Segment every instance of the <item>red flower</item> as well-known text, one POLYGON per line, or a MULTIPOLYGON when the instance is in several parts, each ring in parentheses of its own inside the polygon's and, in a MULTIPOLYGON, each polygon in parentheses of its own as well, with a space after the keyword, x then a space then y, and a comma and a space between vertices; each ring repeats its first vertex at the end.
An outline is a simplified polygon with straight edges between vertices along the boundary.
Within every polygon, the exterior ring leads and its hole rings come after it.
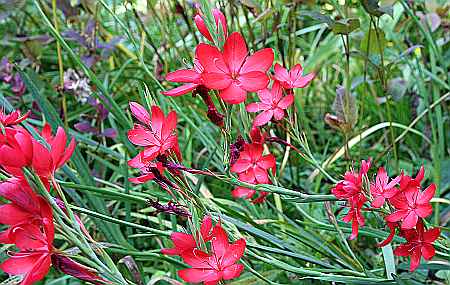
POLYGON ((142 175, 138 177, 129 178, 129 181, 133 183, 139 184, 144 183, 150 180, 152 180, 156 177, 154 173, 155 169, 161 173, 164 171, 164 167, 163 167, 161 162, 153 162, 152 160, 154 157, 149 160, 150 159, 145 159, 143 155, 143 151, 137 155, 137 156, 127 162, 130 167, 140 169, 142 173, 142 175))
POLYGON ((128 132, 128 138, 133 144, 144 147, 143 156, 146 159, 152 159, 159 155, 165 155, 172 150, 175 153, 179 160, 181 160, 181 154, 179 150, 178 137, 176 133, 177 115, 175 111, 170 112, 166 118, 161 109, 157 106, 151 106, 151 117, 144 107, 135 102, 130 102, 130 108, 133 114, 142 124, 135 124, 133 129, 128 132))
MULTIPOLYGON (((161 254, 172 255, 181 255, 186 252, 194 250, 197 246, 197 242, 195 237, 191 234, 183 233, 179 232, 175 232, 171 234, 171 239, 175 247, 170 249, 166 248, 161 250, 161 254)), ((206 216, 203 220, 200 228, 200 232, 196 235, 197 237, 199 233, 201 239, 205 242, 211 241, 212 218, 210 216, 206 216)))
POLYGON ((23 277, 21 285, 30 285, 42 279, 48 272, 51 265, 52 245, 54 236, 53 233, 43 232, 41 228, 33 224, 25 224, 18 227, 9 235, 20 251, 11 255, 9 259, 0 264, 0 269, 9 274, 14 275, 22 275, 23 277))
POLYGON ((430 201, 433 197, 436 189, 436 185, 432 184, 423 191, 420 191, 420 182, 423 178, 423 166, 415 179, 404 175, 402 175, 400 182, 400 192, 389 200, 390 204, 395 207, 396 211, 386 217, 386 222, 395 222, 402 221, 401 225, 401 229, 411 229, 417 224, 419 217, 424 218, 428 216, 432 213, 432 208, 430 201))
POLYGON ((359 226, 364 226, 365 220, 361 213, 361 209, 363 205, 367 200, 362 191, 363 178, 367 173, 371 165, 371 161, 370 159, 367 161, 363 160, 361 163, 361 167, 359 173, 357 173, 352 169, 351 171, 347 171, 344 176, 344 180, 340 181, 331 191, 338 199, 347 199, 347 206, 350 208, 347 214, 342 220, 347 223, 351 221, 352 223, 352 231, 350 239, 354 239, 358 236, 359 226))
POLYGON ((310 73, 302 77, 303 69, 300 64, 297 64, 289 71, 277 63, 274 67, 274 73, 275 71, 274 79, 280 82, 285 89, 302 88, 309 84, 310 81, 315 77, 315 73, 310 73))
MULTIPOLYGON (((256 194, 256 190, 247 188, 242 186, 237 186, 232 192, 232 196, 236 198, 250 199, 256 194)), ((244 175, 239 175, 239 179, 240 181, 252 184, 257 184, 257 182, 254 177, 252 177, 244 175)))
POLYGON ((183 85, 170 90, 161 92, 163 95, 170 96, 178 96, 183 95, 190 92, 202 84, 202 78, 201 76, 203 72, 203 68, 199 61, 196 58, 194 61, 194 69, 181 69, 170 73, 166 75, 166 80, 173 82, 185 83, 183 85))
POLYGON ((385 200, 391 198, 398 193, 399 190, 395 187, 400 181, 401 177, 399 176, 395 178, 389 182, 389 178, 384 168, 380 167, 377 174, 375 181, 370 184, 370 191, 374 199, 371 204, 374 208, 380 208, 384 204, 385 200))
POLYGON ((211 255, 197 249, 186 251, 181 255, 185 263, 193 267, 178 271, 178 275, 186 282, 197 283, 202 282, 206 285, 213 285, 217 284, 222 280, 229 280, 239 277, 244 268, 243 264, 235 264, 242 257, 245 250, 246 244, 245 240, 241 239, 232 244, 230 244, 226 233, 219 224, 214 227, 212 235, 211 255))
POLYGON ((81 280, 87 281, 97 285, 101 285, 107 283, 112 283, 98 276, 95 271, 83 265, 78 263, 66 256, 59 254, 54 254, 51 256, 51 260, 55 268, 64 273, 75 277, 81 280))
MULTIPOLYGON (((232 196, 235 198, 251 199, 256 193, 256 190, 247 188, 246 187, 238 186, 232 192, 232 196)), ((264 202, 269 192, 264 191, 260 191, 259 196, 251 201, 254 204, 259 204, 264 202)), ((242 181, 248 183, 255 184, 248 181, 244 181, 243 179, 238 179, 242 181)))
POLYGON ((342 219, 345 223, 352 222, 352 232, 350 237, 348 238, 351 240, 355 239, 358 235, 359 229, 360 226, 364 226, 365 222, 365 220, 361 213, 361 209, 364 204, 367 200, 365 196, 362 194, 358 194, 348 199, 348 205, 350 209, 349 210, 346 216, 342 219))
POLYGON ((424 226, 422 220, 419 220, 415 229, 403 231, 403 235, 407 241, 406 243, 401 245, 394 250, 394 254, 398 256, 411 256, 410 265, 410 271, 414 271, 419 266, 422 255, 426 260, 430 260, 435 254, 433 243, 440 235, 440 228, 433 228, 425 231, 424 226))
POLYGON ((339 182, 331 191, 338 199, 347 199, 352 197, 357 194, 359 194, 362 190, 362 179, 365 174, 366 176, 371 164, 370 158, 367 162, 364 159, 361 163, 361 167, 358 174, 353 170, 345 172, 344 179, 339 182))
POLYGON ((248 57, 248 50, 242 35, 234 31, 226 41, 224 45, 224 49, 222 54, 216 47, 202 43, 197 46, 197 57, 206 71, 201 75, 205 86, 211 89, 220 90, 219 96, 226 102, 232 104, 237 104, 245 101, 247 92, 255 92, 265 88, 269 81, 268 77, 266 73, 272 64, 274 55, 272 48, 266 48, 259 51, 248 57))
POLYGON ((24 128, 18 127, 13 128, 6 128, 4 134, 0 133, 0 165, 9 173, 14 176, 23 176, 22 167, 31 166, 33 157, 33 138, 24 128))
POLYGON ((48 233, 52 236, 54 231, 52 209, 46 200, 34 193, 25 180, 11 179, 0 184, 0 197, 1 197, 12 202, 0 206, 0 223, 11 226, 5 231, 0 233, 0 243, 12 243, 11 234, 19 227, 21 227, 27 224, 44 225, 48 233))
MULTIPOLYGON (((219 34, 220 28, 221 28, 226 39, 227 37, 227 28, 226 19, 224 15, 219 9, 215 8, 211 10, 214 17, 216 26, 216 31, 213 31, 217 34, 219 34)), ((215 42, 214 41, 206 25, 202 16, 198 14, 194 17, 194 21, 200 33, 211 42, 215 42)))
POLYGON ((52 177, 58 168, 62 167, 71 157, 75 149, 76 144, 73 137, 66 149, 67 137, 63 127, 58 127, 55 137, 51 135, 51 128, 48 124, 44 126, 41 135, 49 146, 49 149, 36 140, 33 139, 33 152, 32 167, 39 176, 44 177, 52 177))
POLYGON ((19 110, 17 110, 7 115, 2 108, 1 110, 0 108, 0 125, 3 125, 3 127, 6 127, 19 124, 20 123, 26 119, 27 119, 30 114, 30 111, 28 111, 25 115, 21 116, 21 114, 19 110))
POLYGON ((231 172, 238 173, 240 180, 252 183, 266 184, 270 182, 267 171, 271 168, 274 175, 275 173, 276 162, 273 154, 268 154, 263 156, 263 151, 264 149, 262 144, 252 143, 244 145, 244 150, 240 153, 239 158, 231 167, 231 172))
POLYGON ((253 124, 255 126, 261 126, 266 124, 273 118, 276 120, 281 120, 285 115, 285 111, 294 101, 294 96, 292 95, 283 96, 281 85, 277 81, 273 85, 271 90, 265 89, 258 91, 258 96, 262 102, 251 103, 245 107, 248 112, 255 112, 264 111, 259 114, 256 117, 253 124))
POLYGON ((254 126, 251 127, 250 134, 251 142, 253 143, 262 144, 264 143, 268 136, 268 134, 266 133, 262 133, 260 129, 254 126))

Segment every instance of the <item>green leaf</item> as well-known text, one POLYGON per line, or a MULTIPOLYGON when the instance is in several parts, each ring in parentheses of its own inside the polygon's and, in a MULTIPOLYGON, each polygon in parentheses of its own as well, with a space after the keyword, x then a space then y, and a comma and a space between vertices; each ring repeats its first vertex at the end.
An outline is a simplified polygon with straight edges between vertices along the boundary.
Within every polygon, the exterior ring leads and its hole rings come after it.
POLYGON ((330 16, 319 13, 321 12, 313 11, 300 11, 300 16, 307 16, 319 21, 319 22, 324 23, 326 23, 329 27, 332 26, 334 21, 333 20, 330 16))
POLYGON ((385 245, 387 246, 382 247, 382 251, 385 265, 387 278, 391 280, 393 280, 393 274, 396 274, 396 268, 395 263, 394 256, 391 244, 385 245))
POLYGON ((365 33, 364 37, 361 42, 360 49, 362 53, 368 53, 366 52, 377 54, 383 53, 387 41, 386 40, 385 35, 383 31, 378 29, 378 30, 372 28, 369 31, 365 33))
POLYGON ((336 21, 333 22, 330 27, 332 30, 334 34, 342 34, 347 35, 354 31, 360 27, 360 23, 359 19, 354 18, 351 18, 347 19, 343 19, 336 21))
POLYGON ((393 7, 392 5, 384 6, 380 7, 378 3, 380 1, 376 0, 362 0, 361 3, 366 11, 371 15, 378 17, 383 16, 381 15, 386 14, 392 17, 393 17, 393 7))

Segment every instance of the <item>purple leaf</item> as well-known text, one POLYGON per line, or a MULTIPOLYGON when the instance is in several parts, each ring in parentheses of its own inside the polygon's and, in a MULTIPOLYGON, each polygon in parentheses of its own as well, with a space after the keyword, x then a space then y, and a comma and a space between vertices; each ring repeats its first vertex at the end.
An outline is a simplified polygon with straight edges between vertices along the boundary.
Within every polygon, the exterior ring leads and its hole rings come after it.
POLYGON ((98 132, 96 128, 92 126, 91 126, 90 122, 84 121, 77 123, 74 126, 75 129, 81 132, 86 133, 90 133, 97 134, 98 132))
POLYGON ((115 139, 117 136, 117 131, 115 129, 111 128, 109 128, 105 129, 102 133, 99 134, 102 136, 108 137, 112 139, 115 139))

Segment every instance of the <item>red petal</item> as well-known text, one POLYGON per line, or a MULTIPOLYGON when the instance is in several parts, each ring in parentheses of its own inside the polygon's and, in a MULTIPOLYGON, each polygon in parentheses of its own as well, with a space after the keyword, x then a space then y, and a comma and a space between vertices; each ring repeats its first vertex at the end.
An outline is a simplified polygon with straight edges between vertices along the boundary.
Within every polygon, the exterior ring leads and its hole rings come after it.
POLYGON ((9 235, 19 249, 25 250, 34 249, 41 249, 48 246, 48 242, 47 237, 41 230, 37 225, 31 224, 26 224, 16 227, 13 232, 9 235))
POLYGON ((206 38, 210 41, 213 42, 213 39, 208 29, 207 28, 203 19, 201 16, 197 14, 194 18, 194 21, 200 33, 206 38))
POLYGON ((25 211, 25 210, 16 206, 12 204, 8 204, 0 206, 0 223, 3 224, 9 225, 13 225, 26 222, 33 218, 33 217, 30 213, 25 211))
POLYGON ((25 132, 18 132, 14 137, 23 153, 27 165, 31 162, 33 154, 32 137, 28 134, 30 133, 23 131, 25 132))
POLYGON ((244 39, 241 34, 237 32, 233 32, 227 39, 224 45, 223 50, 223 56, 224 60, 228 67, 231 73, 238 73, 246 57, 248 52, 246 44, 244 39))
POLYGON ((162 91, 161 93, 166 96, 177 97, 188 93, 195 89, 198 85, 199 84, 189 83, 188 83, 172 89, 167 91, 162 91))
POLYGON ((226 103, 233 104, 237 104, 241 103, 245 101, 247 92, 240 87, 239 86, 238 87, 234 81, 229 87, 221 91, 219 95, 226 103))
POLYGON ((285 111, 283 109, 276 107, 278 108, 273 109, 273 116, 276 121, 282 120, 285 116, 285 111))
POLYGON ((257 115, 254 120, 253 125, 257 127, 262 126, 266 124, 272 119, 273 115, 273 111, 271 110, 266 110, 268 111, 264 111, 257 115))
POLYGON ((274 57, 273 49, 269 48, 265 48, 256 52, 252 55, 247 58, 240 71, 240 73, 247 73, 253 71, 259 71, 264 73, 268 71, 268 70, 272 65, 274 57))
POLYGON ((373 208, 378 208, 382 207, 385 201, 385 198, 383 196, 379 196, 373 200, 371 204, 373 208))
POLYGON ((251 72, 240 74, 239 78, 238 78, 240 85, 241 88, 247 91, 251 92, 255 92, 262 89, 266 88, 269 82, 269 78, 268 77, 265 73, 258 71, 251 71, 251 72))
POLYGON ((171 111, 166 118, 163 125, 162 132, 161 137, 162 135, 162 139, 166 139, 176 130, 177 120, 177 114, 175 111, 171 111))
POLYGON ((180 254, 184 252, 185 251, 190 251, 196 247, 196 242, 193 237, 192 235, 184 233, 176 232, 175 232, 171 234, 171 240, 173 241, 175 248, 179 249, 180 254))
POLYGON ((195 268, 209 269, 213 267, 212 266, 211 262, 215 262, 215 261, 214 257, 210 256, 206 253, 200 250, 192 248, 192 249, 183 252, 181 256, 182 256, 184 262, 189 265, 195 268))
POLYGON ((222 276, 216 271, 212 269, 211 270, 201 269, 192 268, 188 268, 188 269, 179 270, 178 272, 178 276, 186 282, 193 283, 198 283, 206 281, 213 281, 217 280, 218 281, 220 280, 222 276))
POLYGON ((210 238, 212 227, 213 227, 212 223, 212 219, 211 216, 205 216, 203 220, 200 228, 200 232, 202 237, 204 241, 208 241, 211 237, 210 238))
POLYGON ((424 235, 423 240, 426 242, 431 243, 435 241, 440 235, 440 229, 438 228, 432 228, 425 232, 424 235))
POLYGON ((246 111, 249 112, 257 112, 263 110, 265 110, 266 105, 259 103, 251 103, 246 106, 246 111))
POLYGON ((431 205, 430 204, 426 204, 424 205, 417 205, 417 207, 414 211, 417 215, 423 218, 427 217, 432 214, 433 209, 431 205))
POLYGON ((419 193, 417 199, 417 203, 421 204, 425 204, 430 202, 434 195, 436 190, 436 186, 433 182, 433 184, 429 185, 423 192, 419 193))
POLYGON ((171 82, 190 83, 197 83, 196 81, 200 79, 200 75, 195 71, 191 69, 182 69, 170 73, 166 75, 166 80, 171 82))
POLYGON ((246 242, 244 239, 240 239, 233 244, 231 244, 223 257, 222 261, 222 265, 223 267, 227 267, 232 265, 238 261, 243 255, 246 247, 246 242))
POLYGON ((401 225, 401 228, 404 229, 411 229, 415 227, 417 223, 418 219, 418 218, 417 214, 414 211, 410 211, 406 216, 403 221, 401 225))
POLYGON ((150 125, 150 116, 147 110, 141 105, 135 102, 130 102, 129 105, 131 111, 135 118, 139 120, 141 122, 147 125, 150 125))
POLYGON ((228 237, 226 233, 219 223, 214 227, 212 235, 213 236, 212 241, 212 247, 211 249, 214 255, 218 258, 219 258, 223 257, 229 248, 229 244, 228 237))
POLYGON ((296 88, 303 88, 309 84, 311 80, 313 80, 315 76, 315 73, 310 73, 303 77, 302 76, 298 78, 293 82, 293 86, 296 88))
POLYGON ((62 127, 58 127, 57 132, 51 144, 51 154, 52 160, 55 165, 56 166, 60 164, 61 159, 64 154, 64 150, 66 145, 67 139, 66 133, 62 127))
POLYGON ((232 192, 232 196, 236 198, 240 198, 249 199, 257 192, 255 190, 243 187, 236 187, 232 192))
POLYGON ((157 140, 156 139, 151 131, 146 129, 137 127, 135 126, 136 127, 128 131, 128 138, 130 142, 136 145, 141 146, 149 146, 154 145, 157 140))
POLYGON ((291 105, 293 104, 294 100, 294 96, 292 95, 288 95, 284 97, 279 101, 278 106, 279 108, 286 109, 291 105))
POLYGON ((276 166, 276 161, 274 156, 270 154, 263 156, 262 158, 258 160, 257 165, 262 168, 264 169, 268 169, 272 168, 276 166))
POLYGON ((45 140, 46 142, 51 143, 52 139, 53 139, 52 134, 52 129, 50 125, 50 124, 46 123, 42 129, 41 134, 41 135, 45 140))
POLYGON ((0 265, 0 269, 5 272, 12 275, 18 275, 26 273, 30 271, 41 256, 40 254, 32 254, 34 255, 22 256, 13 256, 8 259, 0 265))
POLYGON ((4 146, 0 146, 0 163, 2 166, 6 166, 16 168, 21 168, 27 164, 21 150, 14 148, 11 147, 7 145, 2 145, 4 146))
POLYGON ((399 256, 409 256, 411 247, 409 244, 403 244, 399 246, 394 250, 394 255, 399 256))
POLYGON ((146 183, 147 181, 152 180, 156 177, 152 174, 146 174, 138 177, 130 178, 128 180, 133 183, 138 184, 146 183))
POLYGON ((411 272, 416 270, 420 264, 421 252, 420 248, 415 248, 411 255, 410 266, 410 270, 411 272))
POLYGON ((50 152, 49 152, 47 148, 46 148, 37 141, 35 139, 33 142, 33 155, 32 166, 38 175, 43 176, 47 176, 51 174, 52 170, 53 163, 50 152))
POLYGON ((151 106, 152 126, 152 131, 157 137, 161 137, 161 133, 163 124, 165 119, 164 114, 161 109, 157 106, 151 106))
POLYGON ((71 157, 75 149, 76 145, 75 139, 73 138, 72 137, 71 141, 68 146, 65 150, 63 157, 62 157, 57 166, 57 168, 58 168, 65 164, 71 157))
POLYGON ((265 184, 269 183, 269 179, 268 177, 267 170, 257 167, 256 168, 255 166, 254 171, 255 178, 259 184, 265 184))
POLYGON ((35 265, 25 277, 22 281, 21 285, 31 285, 40 280, 44 278, 47 274, 50 268, 51 264, 51 259, 49 254, 43 256, 37 261, 35 265))
POLYGON ((211 89, 220 90, 227 89, 225 88, 229 87, 232 82, 231 78, 228 74, 222 73, 206 72, 202 74, 202 78, 205 86, 211 89))
POLYGON ((238 173, 244 172, 246 171, 252 166, 250 162, 246 160, 239 159, 239 160, 234 163, 231 168, 231 172, 238 173))
POLYGON ((274 67, 274 71, 275 73, 274 78, 279 81, 284 82, 284 81, 288 81, 290 80, 289 75, 287 69, 281 66, 280 64, 276 63, 274 67))
POLYGON ((408 213, 406 210, 398 210, 391 214, 387 216, 386 216, 385 220, 389 222, 397 222, 404 218, 408 213))
POLYGON ((435 254, 435 248, 430 244, 424 244, 421 248, 421 253, 423 257, 427 260, 433 259, 432 258, 435 254))
POLYGON ((228 74, 229 70, 227 66, 224 61, 222 54, 216 47, 207 44, 201 43, 196 47, 196 57, 200 63, 203 67, 205 72, 222 73, 228 74))
POLYGON ((53 254, 52 257, 53 266, 61 272, 75 277, 81 280, 87 281, 94 284, 101 284, 108 283, 107 281, 97 275, 94 270, 82 265, 67 257, 59 254, 53 254))
POLYGON ((233 265, 228 267, 223 270, 223 278, 224 280, 228 280, 233 279, 239 277, 242 272, 244 268, 245 267, 241 264, 235 264, 233 265))

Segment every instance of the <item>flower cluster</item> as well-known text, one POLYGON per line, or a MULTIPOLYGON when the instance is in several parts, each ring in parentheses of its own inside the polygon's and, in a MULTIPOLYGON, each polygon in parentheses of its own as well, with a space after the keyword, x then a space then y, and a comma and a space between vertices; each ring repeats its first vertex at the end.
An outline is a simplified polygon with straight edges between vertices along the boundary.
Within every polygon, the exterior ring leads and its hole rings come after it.
MULTIPOLYGON (((314 72, 303 76, 303 70, 300 64, 295 65, 290 72, 277 63, 274 68, 274 76, 268 74, 274 60, 274 51, 270 48, 264 48, 250 55, 244 37, 239 32, 232 32, 229 36, 225 16, 217 9, 213 9, 212 13, 215 20, 214 31, 209 31, 203 15, 196 15, 194 21, 199 31, 211 44, 201 43, 196 46, 193 69, 181 69, 167 74, 166 81, 183 83, 183 85, 162 93, 167 96, 180 96, 190 92, 194 95, 200 95, 208 107, 207 117, 218 126, 223 127, 223 115, 219 113, 210 96, 210 91, 216 91, 219 96, 219 100, 229 104, 238 104, 246 102, 248 92, 256 92, 260 101, 248 104, 245 109, 249 112, 261 112, 254 118, 253 127, 251 133, 252 141, 248 143, 241 138, 235 143, 231 145, 231 171, 238 174, 239 180, 252 184, 270 184, 268 169, 275 174, 276 164, 274 156, 269 153, 264 156, 264 140, 255 140, 254 135, 261 133, 257 128, 268 124, 271 120, 280 121, 286 116, 286 111, 294 102, 294 88, 305 88, 314 77, 314 72), (272 88, 268 87, 272 78, 273 79, 272 88)), ((250 199, 257 191, 243 187, 238 187, 232 191, 232 196, 250 199)), ((259 197, 253 200, 254 204, 263 202, 268 193, 262 191, 259 197)))
POLYGON ((20 74, 18 73, 13 74, 13 64, 10 63, 7 57, 3 57, 0 63, 0 81, 2 81, 10 85, 11 90, 15 95, 20 97, 21 96, 25 93, 26 89, 25 85, 20 74))
POLYGON ((390 234, 387 239, 378 245, 379 247, 389 244, 393 239, 397 231, 400 236, 405 238, 406 242, 395 249, 394 254, 398 256, 411 256, 410 269, 412 272, 419 266, 422 255, 427 261, 435 255, 433 243, 440 235, 439 227, 425 230, 424 219, 432 214, 433 209, 430 202, 435 193, 436 187, 434 183, 422 191, 421 183, 424 177, 424 170, 423 165, 415 178, 407 175, 402 171, 401 175, 391 179, 384 168, 380 167, 374 180, 370 182, 367 175, 371 165, 370 161, 362 161, 359 172, 352 170, 345 173, 344 178, 332 189, 332 193, 339 199, 346 200, 346 205, 349 209, 342 221, 347 222, 352 222, 352 233, 349 239, 355 239, 358 235, 359 226, 364 226, 364 219, 362 212, 364 206, 369 207, 366 202, 370 202, 370 207, 383 214, 386 223, 390 230, 390 234))
POLYGON ((0 197, 11 202, 0 206, 0 223, 9 226, 6 230, 0 233, 0 244, 14 244, 20 252, 9 252, 10 257, 0 265, 0 269, 9 274, 22 276, 21 285, 30 285, 42 279, 48 272, 52 264, 59 270, 83 280, 89 281, 95 284, 101 284, 102 279, 92 270, 74 261, 54 248, 53 244, 55 233, 52 208, 47 200, 35 192, 25 178, 23 168, 27 167, 32 169, 40 178, 49 192, 50 190, 49 180, 56 183, 53 178, 56 170, 66 163, 73 153, 75 144, 73 139, 66 149, 67 138, 63 128, 58 129, 56 136, 52 135, 50 127, 46 125, 40 133, 45 142, 44 144, 35 139, 26 129, 16 125, 26 119, 27 115, 23 116, 17 111, 7 115, 0 110, 0 121, 2 128, 0 135, 0 168, 10 176, 7 180, 0 183, 0 197))
POLYGON ((130 105, 131 112, 138 121, 128 133, 128 137, 129 141, 138 146, 144 147, 144 150, 128 162, 128 166, 139 169, 142 173, 141 176, 129 179, 131 182, 140 184, 152 180, 158 183, 162 188, 167 189, 170 187, 177 187, 162 175, 165 168, 162 162, 166 162, 168 157, 174 154, 178 160, 182 159, 179 149, 178 138, 176 131, 177 115, 175 111, 170 112, 166 118, 159 106, 151 106, 151 116, 143 106, 135 102, 131 102, 130 105))
POLYGON ((1 123, 3 127, 0 137, 0 165, 9 174, 16 177, 24 177, 22 168, 29 167, 36 172, 45 184, 54 179, 54 173, 69 160, 75 148, 75 142, 73 138, 66 148, 67 138, 64 129, 60 127, 53 136, 50 125, 46 124, 40 133, 43 140, 42 142, 36 139, 24 128, 16 125, 25 119, 27 115, 21 117, 17 110, 7 116, 3 111, 0 111, 1 123))
MULTIPOLYGON (((258 128, 253 128, 251 134, 251 142, 248 143, 244 141, 240 147, 239 155, 235 162, 232 165, 231 172, 237 173, 240 181, 256 185, 257 184, 270 184, 269 173, 270 169, 275 176, 276 168, 276 161, 274 156, 269 153, 263 156, 264 150, 264 139, 258 128)), ((256 190, 255 190, 240 186, 235 188, 232 192, 233 197, 240 198, 251 199, 256 194, 256 190)), ((269 192, 261 191, 256 199, 252 200, 255 204, 263 202, 268 193, 269 192)))
POLYGON ((166 76, 166 80, 173 82, 185 83, 181 86, 162 93, 168 96, 179 96, 191 92, 195 95, 201 93, 208 107, 208 117, 217 124, 209 114, 216 109, 211 102, 207 102, 208 95, 210 90, 216 90, 223 101, 229 104, 238 104, 246 101, 248 92, 257 92, 260 102, 247 104, 247 112, 256 112, 263 111, 255 118, 254 126, 263 126, 273 119, 277 121, 285 118, 285 110, 294 103, 293 88, 304 88, 315 77, 314 73, 303 76, 303 70, 300 64, 295 65, 293 69, 289 71, 278 64, 275 64, 272 88, 267 88, 270 82, 268 71, 272 66, 275 54, 271 48, 264 48, 250 55, 245 40, 239 32, 233 32, 229 36, 225 17, 218 9, 213 9, 212 13, 215 19, 215 29, 213 33, 218 38, 220 43, 224 42, 223 47, 216 46, 212 34, 208 29, 202 15, 195 16, 195 22, 201 34, 213 44, 200 43, 195 50, 194 68, 190 69, 183 69, 172 72, 166 76), (283 90, 287 95, 283 97, 283 90))
POLYGON ((245 266, 235 263, 243 256, 246 246, 246 240, 240 239, 233 243, 229 242, 227 234, 219 223, 213 227, 211 216, 206 216, 203 220, 199 232, 191 234, 177 232, 171 233, 171 239, 174 245, 174 248, 164 249, 160 250, 163 254, 180 256, 186 264, 192 267, 178 271, 178 276, 187 282, 196 283, 202 282, 206 285, 213 285, 217 284, 222 280, 229 280, 239 277, 245 266))

